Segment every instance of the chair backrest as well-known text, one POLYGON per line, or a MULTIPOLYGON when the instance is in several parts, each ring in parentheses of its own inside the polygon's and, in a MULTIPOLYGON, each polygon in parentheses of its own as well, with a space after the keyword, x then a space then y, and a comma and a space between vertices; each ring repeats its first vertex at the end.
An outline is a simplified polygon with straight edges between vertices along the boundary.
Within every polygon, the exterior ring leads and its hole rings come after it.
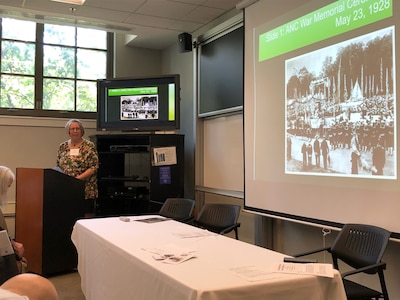
MULTIPOLYGON (((359 268, 381 262, 382 257, 386 249, 391 233, 385 229, 371 225, 357 224, 345 224, 337 237, 330 250, 334 259, 334 265, 337 270, 337 258, 343 261, 354 268, 359 268)), ((376 273, 373 269, 370 273, 376 273)))
POLYGON ((186 198, 167 198, 160 210, 159 213, 162 216, 166 217, 171 218, 178 221, 184 221, 189 219, 192 218, 193 212, 195 205, 195 200, 186 198))
POLYGON ((196 220, 197 225, 205 228, 211 231, 218 233, 230 226, 237 224, 238 219, 241 207, 239 205, 216 203, 206 203, 202 208, 196 220))

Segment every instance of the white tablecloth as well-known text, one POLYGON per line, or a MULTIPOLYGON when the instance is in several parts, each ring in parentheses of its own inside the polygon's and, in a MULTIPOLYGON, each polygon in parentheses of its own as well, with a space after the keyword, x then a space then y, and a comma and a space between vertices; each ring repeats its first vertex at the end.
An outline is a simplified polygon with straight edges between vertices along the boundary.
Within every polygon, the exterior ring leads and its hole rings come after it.
POLYGON ((177 237, 181 234, 202 233, 200 229, 171 220, 150 224, 136 221, 139 217, 131 217, 128 223, 114 218, 85 219, 77 221, 73 229, 72 240, 78 250, 78 268, 81 278, 82 289, 87 300, 134 299, 153 300, 255 300, 259 299, 334 300, 346 299, 342 281, 336 270, 334 278, 319 277, 315 276, 271 273, 268 279, 253 281, 244 278, 231 270, 248 266, 267 269, 274 263, 282 262, 284 255, 221 235, 214 235, 187 238, 177 237), (153 254, 143 249, 158 248, 167 248, 171 246, 194 250, 196 257, 179 264, 168 264, 154 259, 153 254))

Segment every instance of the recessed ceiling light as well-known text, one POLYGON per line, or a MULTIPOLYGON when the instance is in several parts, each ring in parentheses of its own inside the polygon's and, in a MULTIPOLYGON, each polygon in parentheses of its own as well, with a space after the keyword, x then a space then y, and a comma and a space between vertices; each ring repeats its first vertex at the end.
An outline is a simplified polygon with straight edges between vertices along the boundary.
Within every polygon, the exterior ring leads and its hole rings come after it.
POLYGON ((69 4, 82 5, 84 4, 86 0, 50 0, 56 2, 60 2, 69 4))

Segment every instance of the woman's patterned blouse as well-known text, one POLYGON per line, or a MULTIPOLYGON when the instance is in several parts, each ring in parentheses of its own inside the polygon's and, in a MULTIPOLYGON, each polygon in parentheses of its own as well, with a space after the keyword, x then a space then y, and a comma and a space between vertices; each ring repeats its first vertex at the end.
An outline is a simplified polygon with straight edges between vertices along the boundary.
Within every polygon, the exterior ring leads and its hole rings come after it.
POLYGON ((95 173, 85 180, 85 199, 96 199, 98 195, 98 191, 96 174, 99 166, 99 161, 97 152, 94 143, 88 140, 84 139, 79 149, 79 155, 74 156, 70 155, 70 150, 68 146, 68 140, 60 144, 57 156, 57 166, 66 174, 70 176, 75 177, 81 174, 89 168, 93 169, 95 173))

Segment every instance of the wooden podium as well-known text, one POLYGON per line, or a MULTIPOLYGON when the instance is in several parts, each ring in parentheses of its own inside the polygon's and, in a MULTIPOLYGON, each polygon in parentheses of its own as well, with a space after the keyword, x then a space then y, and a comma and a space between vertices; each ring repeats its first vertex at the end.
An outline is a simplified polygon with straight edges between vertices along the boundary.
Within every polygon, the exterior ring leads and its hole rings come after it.
POLYGON ((84 182, 52 169, 24 168, 17 168, 16 173, 16 217, 15 232, 16 240, 24 244, 26 257, 28 261, 28 271, 44 275, 59 273, 70 271, 77 267, 77 252, 71 240, 72 229, 77 219, 83 218, 84 212, 84 182))

